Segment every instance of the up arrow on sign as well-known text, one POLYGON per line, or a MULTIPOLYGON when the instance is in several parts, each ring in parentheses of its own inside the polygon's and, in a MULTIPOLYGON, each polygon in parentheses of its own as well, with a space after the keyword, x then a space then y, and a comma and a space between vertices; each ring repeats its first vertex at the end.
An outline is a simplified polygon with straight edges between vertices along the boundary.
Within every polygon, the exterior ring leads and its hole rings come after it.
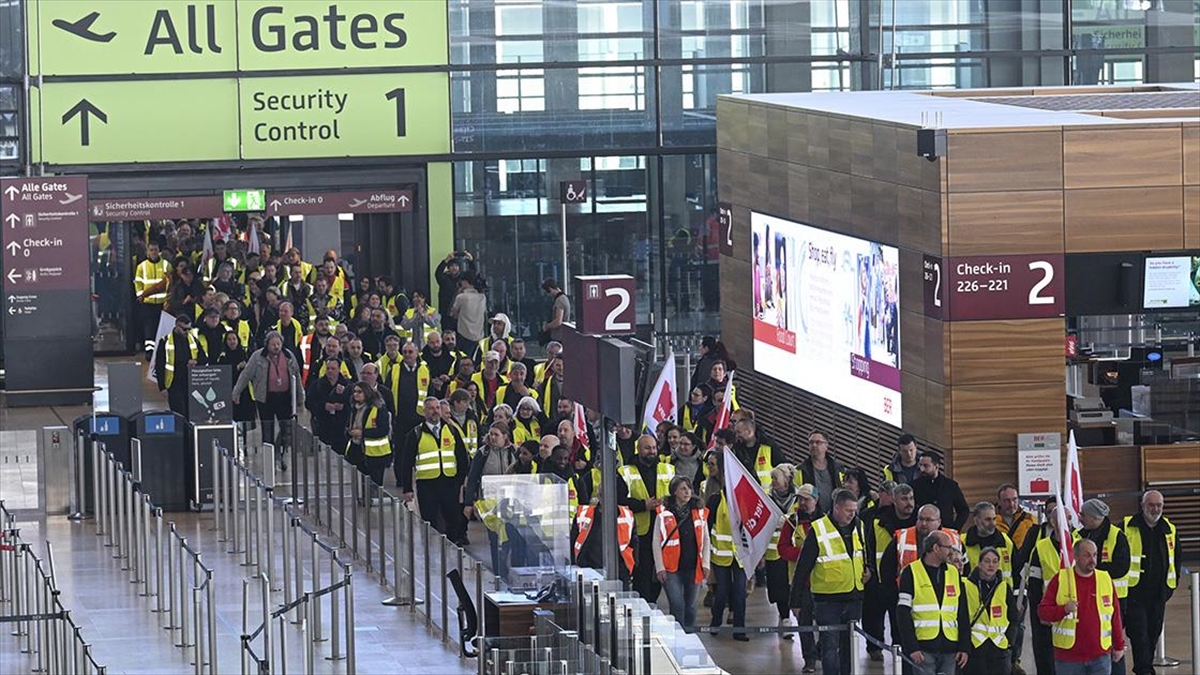
POLYGON ((20 217, 15 214, 10 214, 6 217, 5 221, 10 224, 10 229, 15 229, 17 223, 20 222, 20 217))

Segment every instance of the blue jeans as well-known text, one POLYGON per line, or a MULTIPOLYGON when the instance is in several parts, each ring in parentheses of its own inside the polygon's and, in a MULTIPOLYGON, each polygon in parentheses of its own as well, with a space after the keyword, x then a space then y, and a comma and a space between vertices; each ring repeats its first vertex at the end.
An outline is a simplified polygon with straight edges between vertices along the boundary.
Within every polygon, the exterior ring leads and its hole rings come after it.
POLYGON ((734 619, 732 624, 736 627, 745 627, 746 597, 746 578, 744 569, 736 563, 729 566, 712 565, 712 570, 715 580, 715 594, 712 610, 711 627, 718 627, 722 625, 727 607, 731 605, 734 619))
POLYGON ((913 675, 955 675, 956 671, 955 653, 935 653, 927 651, 921 651, 924 658, 923 664, 913 666, 913 675))
MULTIPOLYGON (((851 671, 851 634, 847 631, 831 632, 819 632, 819 649, 821 657, 823 675, 849 675, 851 671)), ((846 625, 850 620, 861 620, 861 601, 853 602, 824 600, 818 594, 814 599, 813 617, 817 626, 846 625)))
POLYGON ((1056 675, 1110 675, 1112 668, 1112 662, 1110 656, 1106 655, 1089 662, 1069 662, 1055 659, 1055 669, 1056 675))
POLYGON ((670 612, 686 630, 694 630, 696 619, 696 602, 699 585, 694 583, 694 577, 690 576, 686 578, 682 575, 677 573, 667 573, 663 584, 668 600, 670 612))

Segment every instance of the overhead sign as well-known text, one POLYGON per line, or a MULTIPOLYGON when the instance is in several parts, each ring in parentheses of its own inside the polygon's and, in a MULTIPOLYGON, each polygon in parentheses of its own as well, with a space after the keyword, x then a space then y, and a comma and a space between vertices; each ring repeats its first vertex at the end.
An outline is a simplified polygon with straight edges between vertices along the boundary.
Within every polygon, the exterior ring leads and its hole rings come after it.
POLYGON ((1048 255, 1012 255, 978 256, 947 258, 944 262, 945 286, 948 308, 947 318, 954 321, 1047 318, 1062 316, 1065 310, 1064 258, 1062 254, 1048 255))
POLYGON ((731 256, 734 254, 733 229, 733 208, 731 204, 723 202, 719 202, 717 206, 719 230, 719 250, 721 255, 731 256))
POLYGON ((30 73, 39 75, 109 75, 179 73, 234 73, 242 71, 438 66, 448 64, 447 3, 443 0, 212 0, 203 3, 180 0, 128 0, 97 3, 93 0, 42 0, 29 3, 30 73))
POLYGON ((151 220, 189 218, 209 218, 221 216, 224 212, 222 198, 214 195, 207 196, 165 197, 139 197, 100 199, 90 199, 88 207, 89 216, 92 221, 151 220))
POLYGON ((578 332, 588 335, 621 335, 636 333, 635 279, 628 275, 596 275, 594 276, 575 276, 575 295, 578 303, 577 322, 578 332))
POLYGON ((223 194, 223 209, 228 212, 254 212, 263 211, 266 203, 265 190, 259 189, 241 189, 237 190, 225 190, 223 194))
POLYGON ((560 181, 560 201, 564 204, 578 204, 587 202, 588 198, 588 181, 583 180, 560 181))
POLYGON ((29 3, 27 39, 31 75, 40 76, 28 99, 34 131, 31 155, 36 161, 64 165, 447 154, 450 150, 449 74, 445 72, 387 72, 395 69, 439 68, 448 64, 447 0, 210 0, 204 3, 181 0, 37 0, 29 3), (296 72, 323 69, 337 74, 297 76, 296 72), (184 75, 147 81, 138 75, 184 75))
POLYGON ((450 152, 449 80, 446 73, 405 73, 243 79, 240 88, 242 158, 247 159, 434 154, 450 152))
POLYGON ((14 338, 66 337, 90 333, 91 327, 87 201, 87 178, 80 176, 55 176, 0 180, 0 201, 2 205, 3 247, 2 266, 6 336, 14 338))
POLYGON ((199 80, 113 81, 96 82, 44 83, 33 113, 41 118, 41 161, 56 164, 80 164, 236 160, 239 155, 237 81, 233 79, 205 79, 199 80))
POLYGON ((1018 494, 1025 496, 1047 496, 1055 493, 1061 472, 1061 434, 1056 432, 1028 433, 1018 434, 1018 494))
POLYGON ((377 191, 268 193, 266 214, 271 215, 328 215, 346 213, 368 213, 411 212, 413 208, 412 190, 375 190, 377 191))

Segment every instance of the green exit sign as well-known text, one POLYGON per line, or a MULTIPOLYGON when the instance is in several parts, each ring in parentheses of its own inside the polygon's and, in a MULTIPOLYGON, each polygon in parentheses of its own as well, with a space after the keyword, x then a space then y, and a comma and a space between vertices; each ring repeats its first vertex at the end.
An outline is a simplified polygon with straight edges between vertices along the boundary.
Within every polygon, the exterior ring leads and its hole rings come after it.
POLYGON ((265 210, 265 190, 225 190, 223 199, 224 211, 229 212, 249 212, 265 210))

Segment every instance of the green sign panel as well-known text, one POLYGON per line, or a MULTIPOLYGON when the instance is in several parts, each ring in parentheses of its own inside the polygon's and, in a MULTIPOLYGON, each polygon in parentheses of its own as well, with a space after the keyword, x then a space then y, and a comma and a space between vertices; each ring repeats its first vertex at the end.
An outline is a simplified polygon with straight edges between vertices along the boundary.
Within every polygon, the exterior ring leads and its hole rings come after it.
POLYGON ((223 209, 227 212, 252 212, 265 210, 265 190, 260 189, 225 190, 223 194, 223 209))
POLYGON ((448 93, 448 76, 444 73, 414 73, 410 74, 350 75, 246 79, 241 82, 241 132, 243 159, 394 155, 441 154, 450 152, 448 93))
POLYGON ((39 89, 41 161, 58 164, 71 164, 233 160, 238 158, 238 138, 237 81, 232 79, 207 79, 203 80, 178 80, 46 83, 39 89))
POLYGON ((55 75, 105 75, 256 71, 443 65, 448 62, 447 0, 210 0, 206 2, 179 0, 40 0, 29 3, 30 74, 55 75))
POLYGON ((206 0, 31 0, 27 6, 30 73, 43 76, 28 98, 34 129, 32 159, 50 164, 88 164, 444 154, 450 151, 449 73, 409 71, 448 64, 447 0, 206 0), (173 74, 184 77, 147 80, 138 76, 173 74), (297 74, 316 70, 338 71, 334 74, 297 74))

